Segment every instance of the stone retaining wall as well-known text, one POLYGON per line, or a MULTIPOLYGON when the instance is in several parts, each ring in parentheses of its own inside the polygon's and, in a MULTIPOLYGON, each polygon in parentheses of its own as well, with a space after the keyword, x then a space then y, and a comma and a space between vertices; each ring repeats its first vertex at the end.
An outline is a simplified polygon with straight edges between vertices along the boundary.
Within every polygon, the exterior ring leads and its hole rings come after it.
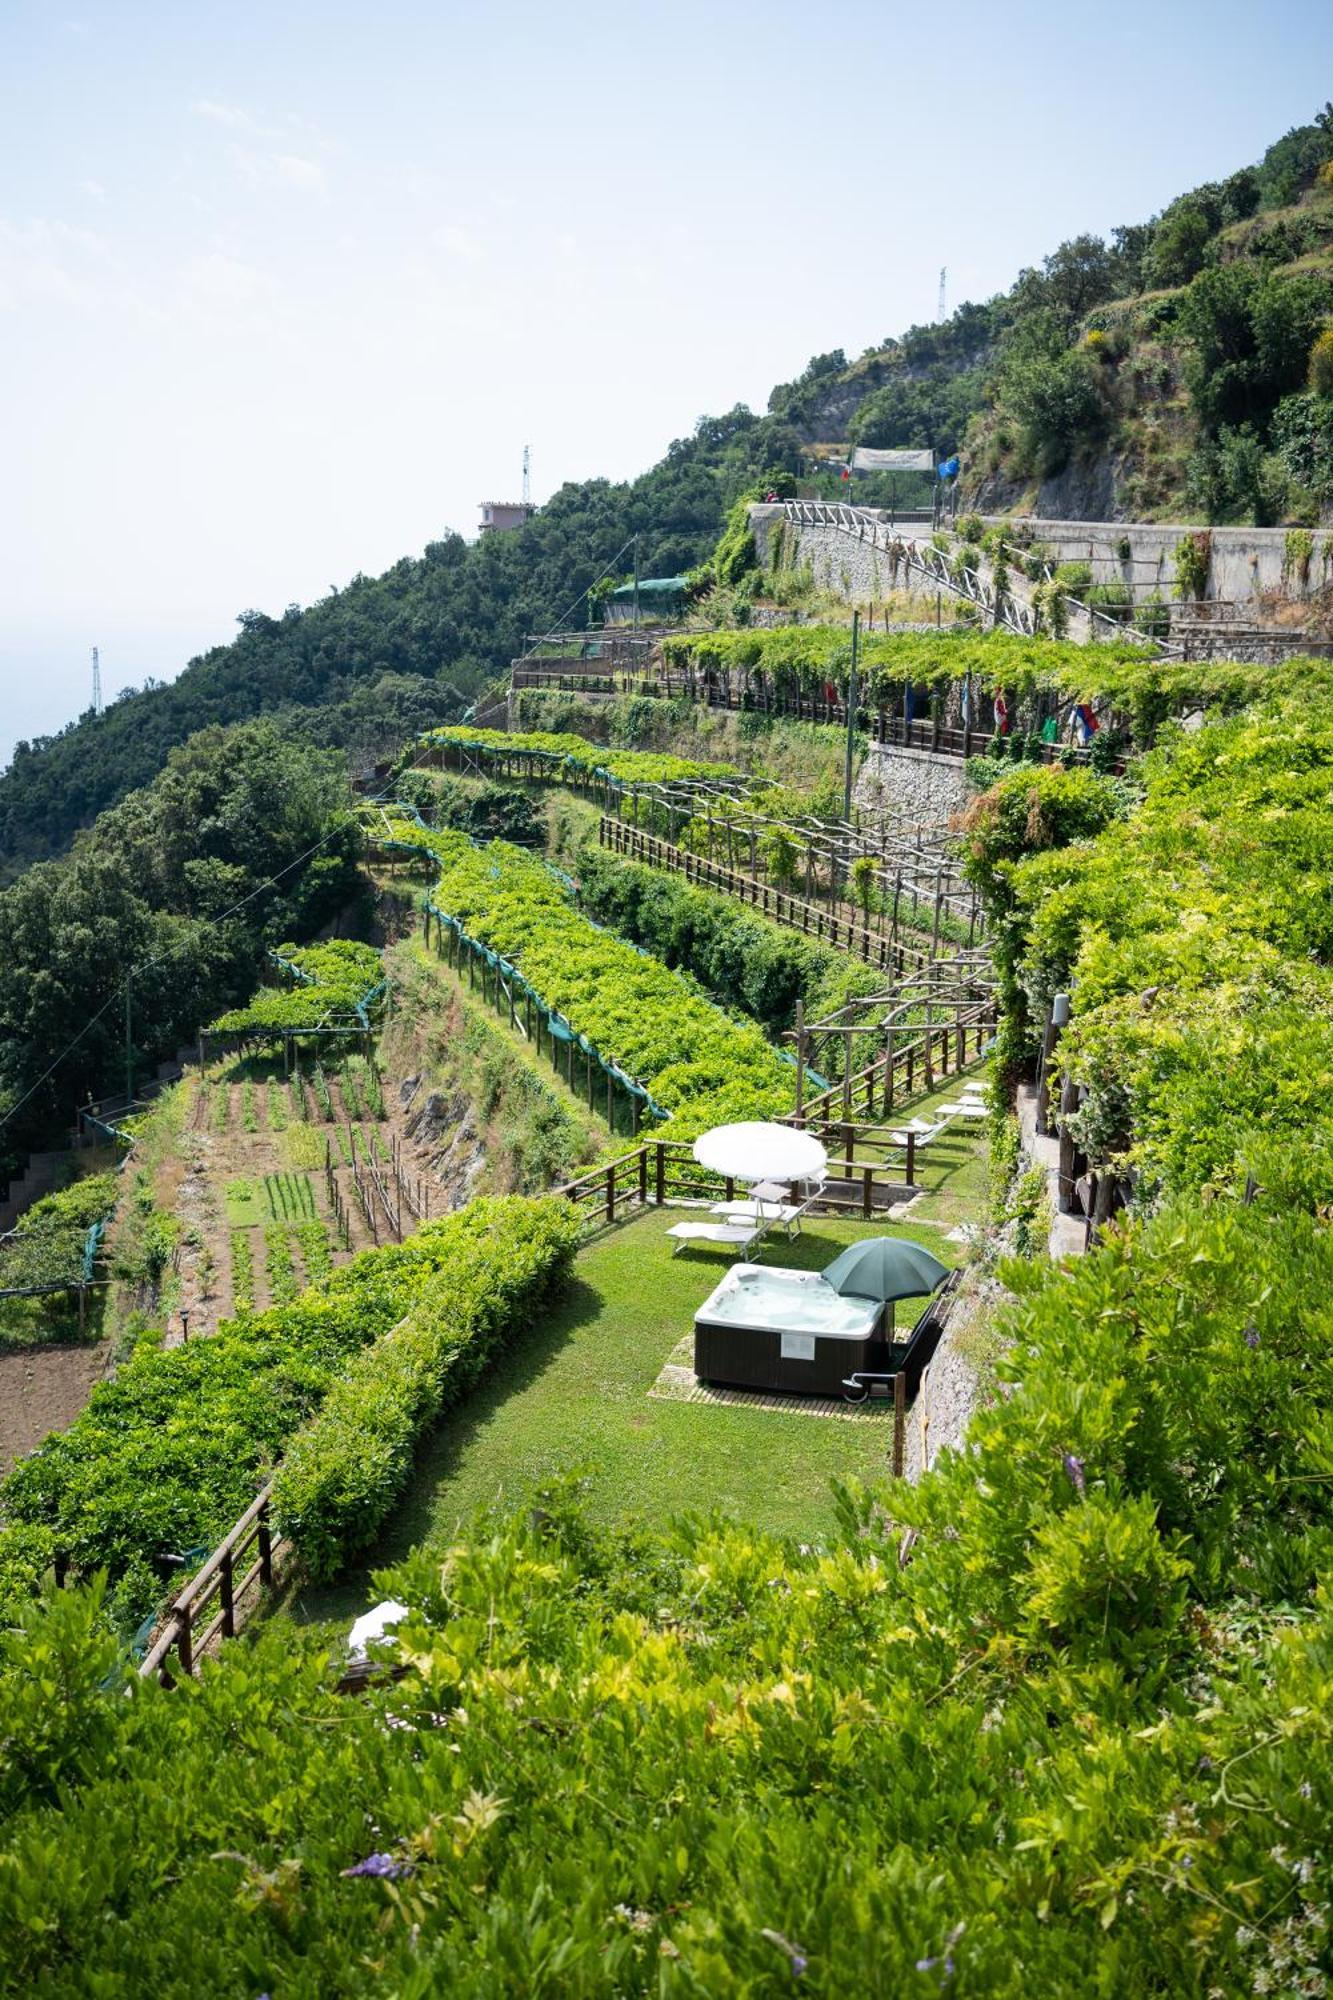
POLYGON ((856 808, 868 818, 891 814, 927 824, 947 819, 963 809, 967 796, 963 761, 903 746, 871 744, 856 779, 853 797, 856 808))
POLYGON ((886 598, 895 586, 883 553, 844 530, 828 525, 805 525, 788 521, 782 505, 760 504, 749 510, 760 567, 771 570, 776 533, 783 530, 783 567, 791 568, 810 567, 816 586, 853 602, 872 602, 886 598))
MULTIPOLYGON (((1285 574, 1287 528, 1228 527, 1201 528, 1182 525, 1123 522, 1096 523, 1025 517, 1023 524, 1051 551, 1055 561, 1089 563, 1094 584, 1129 584, 1137 602, 1159 594, 1169 602, 1174 594, 1176 545, 1188 534, 1208 534, 1212 541, 1207 596, 1232 600, 1248 600, 1261 591, 1289 591, 1297 598, 1333 580, 1333 532, 1316 531, 1306 588, 1285 574)), ((983 516, 988 525, 1015 526, 1007 517, 983 516)))

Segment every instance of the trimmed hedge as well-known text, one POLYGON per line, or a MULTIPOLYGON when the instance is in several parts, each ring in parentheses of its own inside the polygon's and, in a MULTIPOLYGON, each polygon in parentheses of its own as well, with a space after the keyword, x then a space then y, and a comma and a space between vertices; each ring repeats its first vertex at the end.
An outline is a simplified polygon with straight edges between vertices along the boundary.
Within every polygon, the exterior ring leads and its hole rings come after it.
POLYGON ((330 1390, 317 1414, 293 1440, 275 1480, 275 1510, 313 1577, 327 1580, 350 1556, 369 1546, 404 1486, 418 1438, 443 1410, 459 1402, 491 1358, 544 1312, 567 1276, 580 1231, 578 1214, 565 1199, 481 1198, 439 1225, 436 1239, 444 1263, 403 1320, 364 1349, 330 1390))

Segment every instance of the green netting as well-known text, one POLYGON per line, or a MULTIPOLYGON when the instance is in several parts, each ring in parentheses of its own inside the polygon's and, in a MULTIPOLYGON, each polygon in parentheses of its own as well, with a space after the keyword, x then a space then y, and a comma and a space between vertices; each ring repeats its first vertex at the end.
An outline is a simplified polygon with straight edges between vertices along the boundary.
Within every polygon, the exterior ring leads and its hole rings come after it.
POLYGON ((671 1115, 638 1080, 628 1075, 611 1059, 604 1056, 587 1036, 578 1031, 547 1003, 529 983, 514 963, 470 936, 456 917, 441 908, 428 892, 423 898, 423 906, 431 916, 477 959, 503 976, 516 996, 521 996, 532 1004, 553 1041, 563 1045, 573 1044, 624 1092, 644 1106, 653 1117, 668 1121, 671 1115))

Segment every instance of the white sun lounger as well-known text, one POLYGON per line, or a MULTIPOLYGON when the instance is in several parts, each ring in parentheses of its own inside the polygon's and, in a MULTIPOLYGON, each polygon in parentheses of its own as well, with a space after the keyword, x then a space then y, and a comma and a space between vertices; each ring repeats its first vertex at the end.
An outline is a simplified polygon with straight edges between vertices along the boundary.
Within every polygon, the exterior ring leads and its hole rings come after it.
POLYGON ((767 1226, 784 1226, 789 1235, 797 1232, 804 1205, 787 1202, 744 1200, 739 1199, 714 1205, 710 1210, 711 1214, 733 1221, 738 1224, 750 1221, 767 1226))
POLYGON ((703 1222, 682 1222, 672 1226, 666 1233, 674 1242, 673 1257, 685 1244, 699 1242, 738 1246, 742 1251, 742 1260, 763 1234, 763 1226, 753 1221, 743 1223, 703 1222))
POLYGON ((915 1119, 906 1127, 892 1131, 889 1136, 894 1145, 905 1147, 910 1136, 914 1141, 916 1152, 929 1145, 948 1129, 948 1118, 942 1118, 930 1125, 915 1119))
POLYGON ((963 1099, 956 1103, 946 1104, 939 1106, 939 1113, 941 1117, 985 1118, 989 1116, 989 1107, 979 1099, 963 1099))

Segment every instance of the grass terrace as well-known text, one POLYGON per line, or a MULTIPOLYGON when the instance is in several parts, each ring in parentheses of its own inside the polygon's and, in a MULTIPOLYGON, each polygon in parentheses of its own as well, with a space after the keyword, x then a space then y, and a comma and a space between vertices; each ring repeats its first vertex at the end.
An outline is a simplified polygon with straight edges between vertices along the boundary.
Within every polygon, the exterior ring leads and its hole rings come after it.
MULTIPOLYGON (((591 1239, 578 1251, 570 1290, 545 1321, 496 1364, 464 1405, 445 1417, 421 1445, 413 1474, 387 1529, 361 1565, 332 1586, 305 1589, 291 1607, 300 1619, 346 1622, 374 1596, 369 1573, 422 1545, 443 1547, 478 1508, 526 1498, 571 1469, 587 1474, 589 1513, 609 1525, 629 1513, 659 1523, 684 1510, 721 1512, 777 1532, 816 1539, 833 1525, 832 1481, 884 1477, 892 1420, 882 1403, 851 1412, 845 1420, 745 1406, 669 1401, 649 1394, 672 1350, 692 1332, 694 1316, 736 1255, 712 1246, 673 1253, 665 1231, 687 1211, 670 1207, 637 1215, 591 1239)), ((923 1241, 941 1261, 955 1267, 967 1258, 960 1230, 981 1223, 987 1198, 988 1154, 983 1128, 959 1122, 920 1158, 921 1195, 902 1224, 813 1216, 793 1240, 775 1231, 759 1259, 770 1267, 821 1270, 849 1243, 880 1233, 923 1241)), ((925 1118, 955 1093, 947 1086, 911 1108, 925 1118)), ((903 1301, 896 1310, 899 1328, 910 1326, 922 1301, 903 1301)))
MULTIPOLYGON (((673 1256, 665 1231, 682 1213, 669 1208, 638 1216, 581 1248, 568 1292, 546 1321, 496 1365, 464 1406, 447 1416, 423 1442, 411 1484, 365 1566, 326 1590, 305 1589, 293 1606, 297 1617, 344 1622, 374 1596, 368 1573, 422 1544, 443 1551, 479 1506, 529 1499, 547 1483, 575 1469, 589 1476, 588 1511, 607 1524, 632 1514, 659 1523, 684 1510, 722 1513, 772 1531, 814 1539, 833 1529, 833 1480, 883 1478, 893 1425, 882 1403, 837 1418, 811 1415, 793 1397, 793 1415, 753 1406, 663 1400, 649 1394, 674 1348, 692 1332, 694 1314, 735 1259, 732 1252, 710 1247, 673 1256)), ((848 1244, 867 1235, 919 1236, 944 1263, 957 1264, 965 1252, 940 1229, 814 1217, 794 1240, 775 1232, 760 1259, 766 1266, 822 1270, 848 1244)), ((898 1308, 899 1327, 909 1326, 925 1301, 904 1301, 898 1308)), ((938 1176, 942 1187, 965 1172, 957 1155, 938 1176)), ((977 1142, 971 1138, 966 1170, 976 1173, 977 1142)))

